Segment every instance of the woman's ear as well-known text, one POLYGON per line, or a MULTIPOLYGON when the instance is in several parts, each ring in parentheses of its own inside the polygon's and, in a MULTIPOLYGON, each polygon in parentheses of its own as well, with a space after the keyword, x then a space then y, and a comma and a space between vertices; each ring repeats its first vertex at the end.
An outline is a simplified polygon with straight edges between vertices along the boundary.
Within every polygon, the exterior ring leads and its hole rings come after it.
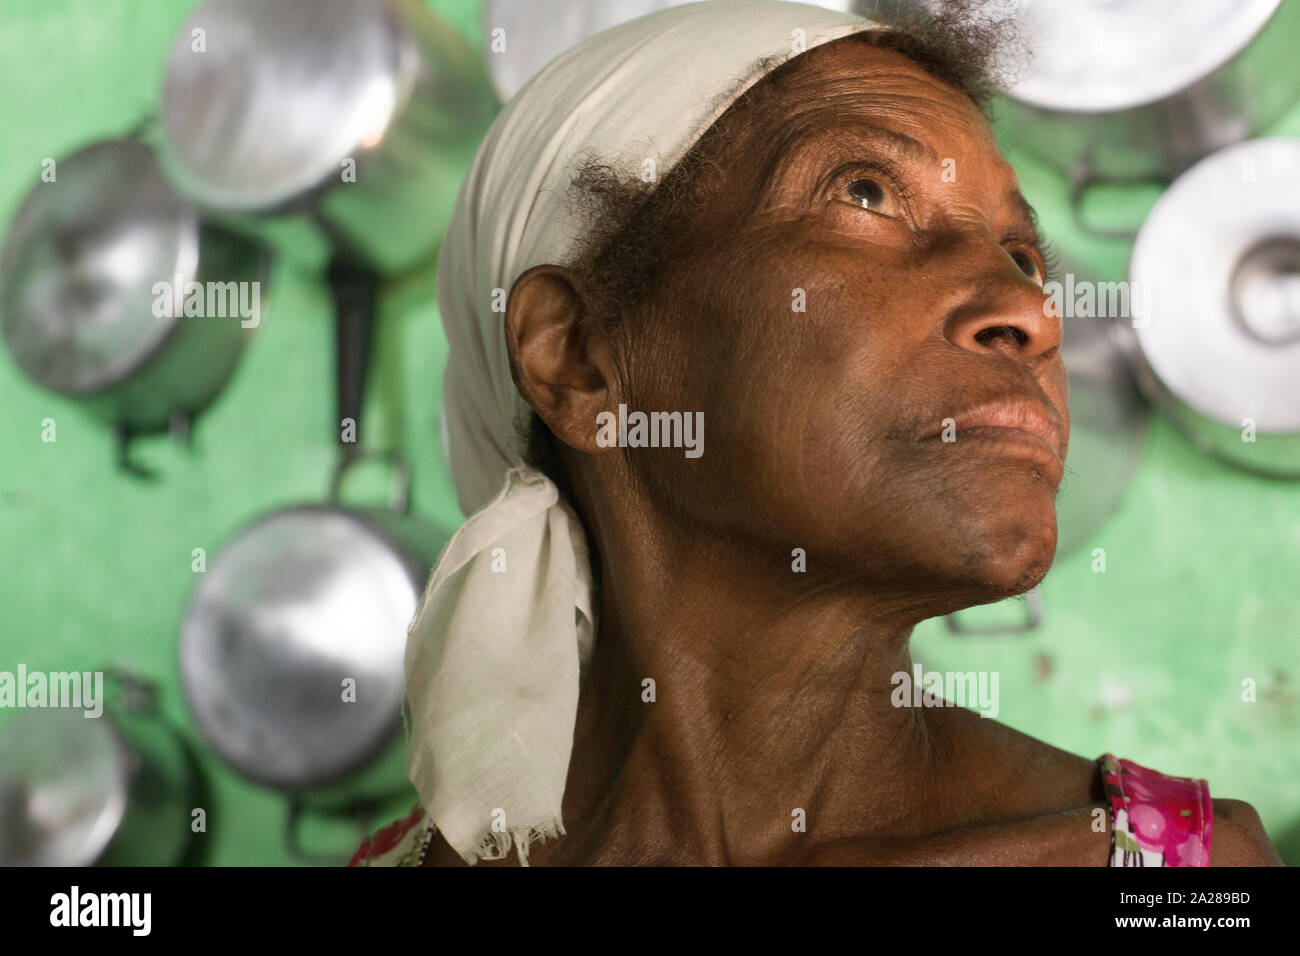
POLYGON ((514 380, 525 400, 532 406, 557 438, 580 451, 595 453, 606 449, 596 443, 598 413, 611 408, 615 382, 612 358, 607 342, 583 311, 588 308, 579 285, 570 270, 554 265, 539 265, 527 271, 516 280, 508 300, 505 322, 506 337, 514 380))

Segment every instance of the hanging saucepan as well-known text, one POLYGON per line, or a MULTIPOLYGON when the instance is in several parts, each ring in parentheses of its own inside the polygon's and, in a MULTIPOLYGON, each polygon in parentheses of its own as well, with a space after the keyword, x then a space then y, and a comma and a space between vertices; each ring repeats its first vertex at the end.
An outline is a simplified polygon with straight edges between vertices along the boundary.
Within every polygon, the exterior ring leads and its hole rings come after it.
POLYGON ((129 461, 127 445, 131 435, 169 428, 184 438, 191 417, 212 401, 230 376, 248 336, 260 322, 268 260, 257 246, 205 221, 163 179, 151 148, 135 139, 97 142, 54 165, 51 180, 31 189, 7 235, 0 267, 0 331, 16 363, 34 382, 78 401, 118 430, 120 463, 137 474, 148 474, 129 461))
POLYGON ((1124 0, 1020 0, 1019 7, 1034 60, 999 109, 999 127, 1010 142, 1023 146, 1071 176, 1075 214, 1081 227, 1095 234, 1131 238, 1134 230, 1095 227, 1086 220, 1081 207, 1086 189, 1100 182, 1168 181, 1197 160, 1222 147, 1260 133, 1292 107, 1300 95, 1300 58, 1295 55, 1296 36, 1300 35, 1300 5, 1290 0, 1124 0))
POLYGON ((290 794, 290 850, 302 858, 294 824, 303 806, 342 811, 365 810, 409 788, 400 724, 404 698, 403 654, 407 632, 430 569, 446 537, 407 510, 405 466, 393 455, 401 485, 387 509, 348 507, 337 500, 345 465, 338 470, 329 503, 277 510, 246 527, 227 544, 199 582, 185 613, 180 640, 180 671, 186 699, 203 733, 215 751, 247 778, 290 794))
MULTIPOLYGON (((163 95, 162 121, 164 165, 180 190, 206 208, 249 217, 304 212, 322 224, 339 250, 389 275, 431 258, 450 219, 457 188, 499 106, 476 51, 417 0, 207 0, 186 20, 169 55, 163 95)), ((241 228, 259 229, 254 218, 243 218, 241 228)))
POLYGON ((1151 211, 1136 240, 1129 272, 1134 286, 1150 288, 1151 317, 1123 333, 1138 364, 1141 387, 1201 449, 1250 470, 1277 477, 1300 478, 1300 187, 1300 140, 1279 138, 1249 141, 1220 150, 1180 176, 1151 211))
POLYGON ((182 862, 192 841, 194 815, 201 785, 192 755, 177 732, 158 717, 152 686, 111 668, 106 674, 111 682, 123 685, 123 692, 107 702, 100 717, 88 717, 82 709, 26 709, 0 726, 0 866, 173 866, 182 862))

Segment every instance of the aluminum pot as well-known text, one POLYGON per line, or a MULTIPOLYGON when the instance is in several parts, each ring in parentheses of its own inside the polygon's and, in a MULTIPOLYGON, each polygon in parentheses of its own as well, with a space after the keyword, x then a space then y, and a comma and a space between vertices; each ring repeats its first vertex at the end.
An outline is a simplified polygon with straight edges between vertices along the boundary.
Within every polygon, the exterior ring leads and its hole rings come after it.
POLYGON ((336 475, 330 502, 277 510, 251 523, 229 541, 203 576, 186 609, 180 635, 179 664, 184 695, 206 741, 243 776, 290 795, 290 849, 296 851, 296 817, 303 806, 341 812, 373 806, 409 789, 401 725, 405 694, 403 659, 407 631, 431 567, 447 536, 408 511, 403 464, 394 458, 401 482, 387 509, 349 507, 338 502, 340 477, 360 457, 349 459, 336 475))
POLYGON ((28 194, 7 234, 0 266, 0 331, 15 362, 35 383, 79 401, 88 411, 116 427, 123 437, 182 424, 212 401, 227 381, 250 334, 258 323, 268 259, 255 245, 199 218, 193 206, 175 193, 163 177, 150 147, 132 138, 94 143, 56 164, 54 181, 38 183, 28 194))
MULTIPOLYGON (((339 250, 389 275, 431 257, 449 222, 458 186, 499 106, 478 56, 460 36, 416 0, 207 0, 186 20, 169 55, 163 92, 162 119, 164 164, 181 191, 209 209, 238 214, 310 213, 339 250)), ((240 228, 256 228, 243 218, 240 228)))
POLYGON ((86 717, 81 710, 57 709, 25 710, 0 727, 0 866, 172 866, 182 862, 191 840, 191 817, 200 789, 194 762, 179 733, 158 718, 149 686, 137 681, 128 698, 106 708, 99 718, 86 717))
POLYGON ((1152 209, 1134 245, 1129 278, 1150 288, 1150 319, 1123 333, 1144 390, 1202 450, 1250 470, 1279 477, 1300 478, 1300 188, 1300 139, 1276 138, 1243 142, 1215 153, 1180 176, 1152 209))
POLYGON ((1071 176, 1075 210, 1081 226, 1094 234, 1131 236, 1128 232, 1091 227, 1080 210, 1085 191, 1097 182, 1147 180, 1166 182, 1199 159, 1224 146, 1259 134, 1282 116, 1300 97, 1300 58, 1295 56, 1295 38, 1300 32, 1300 4, 1278 0, 1184 0, 1176 4, 1154 0, 1019 0, 1026 36, 1033 50, 1033 63, 999 106, 998 131, 1071 176))

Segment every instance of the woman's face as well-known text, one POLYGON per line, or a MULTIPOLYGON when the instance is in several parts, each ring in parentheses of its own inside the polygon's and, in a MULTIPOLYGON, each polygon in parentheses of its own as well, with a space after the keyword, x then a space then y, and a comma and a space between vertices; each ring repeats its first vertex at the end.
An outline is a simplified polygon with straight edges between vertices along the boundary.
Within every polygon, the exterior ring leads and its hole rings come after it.
POLYGON ((654 359, 631 376, 630 410, 703 411, 706 442, 698 460, 669 449, 632 450, 633 466, 678 512, 719 537, 773 549, 805 548, 809 568, 912 592, 918 589, 987 600, 1029 589, 1047 572, 1056 548, 1055 502, 1068 440, 1067 379, 1060 355, 1061 320, 1044 313, 1044 264, 1032 218, 984 117, 969 99, 896 52, 842 40, 808 52, 806 64, 734 124, 714 181, 721 185, 684 234, 686 245, 655 296, 654 359))

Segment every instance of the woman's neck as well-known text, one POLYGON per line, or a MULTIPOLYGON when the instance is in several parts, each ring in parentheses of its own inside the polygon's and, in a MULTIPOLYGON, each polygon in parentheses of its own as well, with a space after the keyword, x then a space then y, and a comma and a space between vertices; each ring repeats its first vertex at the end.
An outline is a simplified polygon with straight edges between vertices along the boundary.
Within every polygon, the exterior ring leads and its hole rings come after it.
POLYGON ((567 838, 535 849, 536 862, 776 863, 796 859, 816 845, 915 828, 926 809, 905 797, 935 783, 945 741, 925 709, 892 705, 893 674, 912 671, 907 643, 915 622, 931 615, 912 600, 868 594, 859 586, 825 584, 783 561, 763 562, 741 552, 647 528, 636 549, 602 555, 601 616, 594 655, 582 691, 564 805, 567 838))

